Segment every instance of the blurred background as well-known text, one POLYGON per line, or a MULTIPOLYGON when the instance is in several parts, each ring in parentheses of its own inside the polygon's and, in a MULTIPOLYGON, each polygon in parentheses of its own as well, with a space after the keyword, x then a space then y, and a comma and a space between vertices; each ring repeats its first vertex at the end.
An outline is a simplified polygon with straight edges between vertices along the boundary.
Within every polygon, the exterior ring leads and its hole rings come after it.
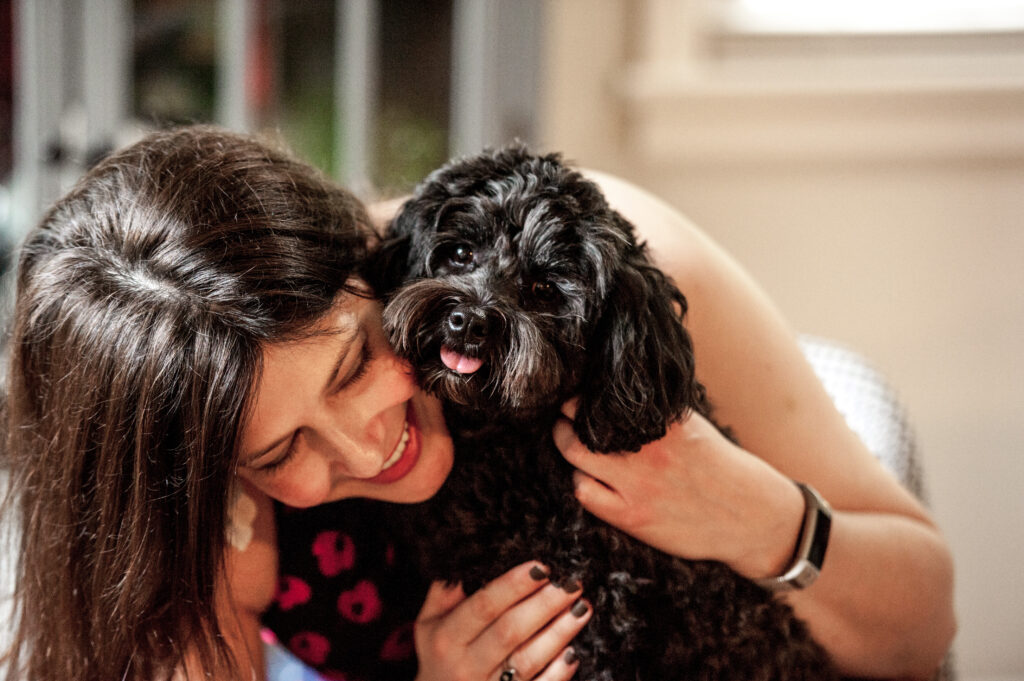
POLYGON ((104 153, 154 127, 197 121, 280 135, 302 156, 368 197, 398 195, 447 158, 519 137, 541 150, 558 150, 577 163, 618 174, 648 188, 692 217, 751 271, 798 330, 837 340, 869 356, 896 386, 918 431, 930 504, 955 550, 960 631, 955 644, 959 677, 968 681, 1024 680, 1024 430, 1024 370, 1024 2, 1015 0, 313 0, 0 0, 0 242, 9 252, 44 208, 104 153))

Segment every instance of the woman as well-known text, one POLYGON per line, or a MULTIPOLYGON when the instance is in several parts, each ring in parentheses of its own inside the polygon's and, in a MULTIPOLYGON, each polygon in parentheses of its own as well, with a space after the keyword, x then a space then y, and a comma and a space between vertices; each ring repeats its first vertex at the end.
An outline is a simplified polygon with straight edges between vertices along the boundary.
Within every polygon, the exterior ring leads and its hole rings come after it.
MULTIPOLYGON (((382 341, 377 306, 354 276, 366 256, 370 226, 358 202, 288 156, 240 136, 202 128, 157 134, 101 163, 49 212, 24 244, 19 266, 8 397, 8 446, 22 532, 17 601, 20 614, 10 678, 164 679, 177 670, 191 677, 248 678, 263 671, 256 616, 272 599, 275 585, 273 525, 267 494, 298 507, 359 495, 391 501, 417 501, 437 490, 451 465, 451 446, 436 403, 421 395, 382 341), (310 395, 330 397, 300 441, 325 452, 294 485, 291 468, 273 472, 280 418, 305 417, 310 395), (407 413, 411 438, 406 457, 418 453, 416 468, 404 465, 370 480, 400 439, 407 413), (240 512, 229 517, 229 498, 258 499, 256 526, 240 512), (319 373, 322 350, 329 351, 330 375, 319 373), (310 387, 309 376, 331 385, 310 387)), ((549 586, 540 566, 526 564, 458 608, 451 589, 436 589, 424 603, 425 641, 450 630, 483 634, 454 644, 457 653, 498 667, 514 647, 528 641, 555 680, 572 674, 563 649, 587 619, 570 613, 580 596, 549 586), (495 637, 515 625, 523 635, 495 637)), ((423 654, 420 673, 443 674, 451 656, 423 654)))
MULTIPOLYGON (((103 162, 50 211, 26 242, 21 256, 9 380, 7 443, 23 533, 12 678, 149 679, 171 675, 259 678, 263 672, 259 630, 261 612, 287 604, 275 592, 286 527, 303 527, 321 509, 373 512, 348 498, 413 503, 434 493, 448 472, 453 452, 436 402, 418 390, 381 336, 378 307, 357 277, 371 229, 356 201, 287 156, 235 135, 199 128, 157 134, 103 162)), ((663 550, 692 558, 717 558, 753 579, 779 574, 789 560, 804 508, 790 477, 813 484, 836 508, 827 564, 814 587, 785 595, 845 671, 858 675, 927 677, 952 637, 949 552, 924 510, 879 467, 837 416, 774 310, 732 263, 673 212, 627 184, 599 178, 612 201, 647 234, 659 259, 691 299, 690 325, 710 397, 752 455, 726 442, 704 421, 694 416, 633 457, 610 459, 582 451, 566 421, 555 431, 561 450, 577 468, 578 497, 589 510, 663 550)), ((499 678, 509 666, 523 679, 565 679, 575 671, 570 641, 590 615, 585 593, 549 584, 542 564, 519 565, 468 599, 457 587, 430 586, 414 627, 419 678, 499 678)), ((372 516, 346 519, 374 530, 372 516)), ((318 639, 305 638, 306 652, 315 653, 318 639)), ((386 550, 385 568, 402 561, 386 550)))

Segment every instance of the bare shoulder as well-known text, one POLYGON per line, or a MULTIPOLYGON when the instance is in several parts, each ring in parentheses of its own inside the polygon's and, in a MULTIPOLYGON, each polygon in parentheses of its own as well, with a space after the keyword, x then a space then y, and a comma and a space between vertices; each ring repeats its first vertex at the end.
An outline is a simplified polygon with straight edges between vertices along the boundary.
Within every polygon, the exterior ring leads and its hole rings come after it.
POLYGON ((702 284, 709 272, 708 267, 728 268, 729 259, 699 228, 695 223, 679 210, 645 189, 622 178, 602 172, 584 169, 584 175, 598 184, 611 206, 633 224, 640 240, 647 242, 653 259, 664 270, 676 279, 681 288, 691 289, 702 284))
POLYGON ((370 218, 372 225, 379 233, 383 233, 383 231, 391 220, 398 212, 401 206, 409 196, 401 196, 394 198, 376 201, 367 205, 367 212, 370 218))

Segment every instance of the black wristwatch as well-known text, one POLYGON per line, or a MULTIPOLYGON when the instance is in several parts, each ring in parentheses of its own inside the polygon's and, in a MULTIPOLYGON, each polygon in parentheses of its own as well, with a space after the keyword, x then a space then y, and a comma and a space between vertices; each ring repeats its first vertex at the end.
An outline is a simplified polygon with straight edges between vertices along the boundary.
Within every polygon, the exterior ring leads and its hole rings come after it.
POLYGON ((771 591, 785 591, 805 588, 816 580, 822 568, 830 534, 832 511, 828 503, 811 487, 803 483, 794 481, 803 494, 805 501, 805 512, 794 556, 789 568, 779 576, 754 581, 757 585, 771 591))

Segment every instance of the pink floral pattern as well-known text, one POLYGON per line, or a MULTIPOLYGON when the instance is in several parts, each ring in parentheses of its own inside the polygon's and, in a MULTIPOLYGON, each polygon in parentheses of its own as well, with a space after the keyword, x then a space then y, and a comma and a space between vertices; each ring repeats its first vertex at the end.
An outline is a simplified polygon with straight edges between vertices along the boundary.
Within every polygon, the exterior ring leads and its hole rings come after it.
POLYGON ((402 546, 381 526, 379 505, 365 500, 350 500, 309 509, 293 509, 278 505, 276 511, 279 557, 279 582, 275 601, 263 618, 266 636, 280 641, 297 657, 325 678, 349 681, 412 679, 416 671, 413 622, 427 592, 402 546))

